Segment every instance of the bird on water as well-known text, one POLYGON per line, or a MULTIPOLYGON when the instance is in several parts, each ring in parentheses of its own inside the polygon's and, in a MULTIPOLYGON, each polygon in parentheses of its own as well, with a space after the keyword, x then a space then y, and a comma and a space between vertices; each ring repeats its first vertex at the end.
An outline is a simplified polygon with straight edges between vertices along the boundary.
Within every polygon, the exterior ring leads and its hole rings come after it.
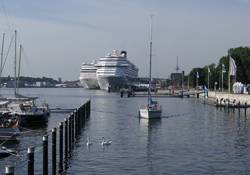
POLYGON ((103 136, 102 139, 101 145, 103 146, 105 145, 109 145, 113 142, 111 140, 107 140, 107 142, 103 136))
POLYGON ((89 137, 87 137, 87 141, 86 145, 89 146, 93 145, 92 144, 92 142, 91 142, 89 137))

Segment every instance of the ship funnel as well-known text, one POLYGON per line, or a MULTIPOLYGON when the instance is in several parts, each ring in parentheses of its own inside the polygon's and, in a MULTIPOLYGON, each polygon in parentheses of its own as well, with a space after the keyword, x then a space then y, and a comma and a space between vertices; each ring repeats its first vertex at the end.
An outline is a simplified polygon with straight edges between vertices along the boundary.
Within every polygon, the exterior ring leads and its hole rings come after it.
POLYGON ((123 57, 127 57, 127 52, 125 51, 121 51, 121 53, 120 53, 123 57))

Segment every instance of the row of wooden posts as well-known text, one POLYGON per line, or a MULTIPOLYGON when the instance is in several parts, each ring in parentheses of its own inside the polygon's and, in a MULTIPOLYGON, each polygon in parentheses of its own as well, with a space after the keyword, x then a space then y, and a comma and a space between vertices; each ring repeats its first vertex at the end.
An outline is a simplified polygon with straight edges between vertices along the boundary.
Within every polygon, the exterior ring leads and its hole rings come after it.
MULTIPOLYGON (((64 122, 60 122, 58 127, 53 128, 51 134, 52 141, 51 144, 52 151, 51 158, 51 174, 56 175, 57 173, 62 174, 67 171, 67 163, 75 144, 78 139, 85 124, 86 119, 90 116, 90 109, 91 101, 89 100, 77 109, 66 118, 65 117, 64 122), (57 153, 58 155, 59 160, 57 160, 57 153), (59 149, 57 152, 57 147, 59 149), (58 134, 58 139, 57 137, 58 134)), ((49 169, 48 163, 49 158, 48 149, 49 151, 48 139, 48 135, 44 135, 42 138, 43 146, 43 175, 48 175, 49 169)), ((28 175, 34 175, 34 165, 35 147, 29 147, 27 151, 27 157, 28 161, 27 166, 28 175)), ((5 175, 14 175, 15 171, 15 166, 5 166, 5 175)))
POLYGON ((229 113, 229 111, 230 107, 234 113, 236 108, 237 110, 238 108, 239 113, 239 115, 242 108, 244 109, 245 117, 247 113, 247 109, 250 108, 250 105, 247 104, 247 102, 243 103, 243 104, 239 101, 237 104, 235 100, 231 105, 229 102, 228 102, 224 104, 223 105, 222 100, 216 99, 215 105, 217 108, 221 107, 219 108, 224 108, 226 109, 227 107, 229 113))

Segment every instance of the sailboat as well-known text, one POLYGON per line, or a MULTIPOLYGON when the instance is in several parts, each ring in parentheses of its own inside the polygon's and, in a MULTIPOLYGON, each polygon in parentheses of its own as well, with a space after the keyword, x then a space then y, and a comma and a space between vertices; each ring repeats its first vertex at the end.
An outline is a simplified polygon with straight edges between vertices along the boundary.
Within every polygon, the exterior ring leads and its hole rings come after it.
POLYGON ((151 15, 150 32, 150 51, 149 58, 150 56, 149 73, 149 79, 148 96, 148 104, 144 106, 140 107, 139 112, 139 117, 149 119, 154 119, 161 118, 162 110, 162 108, 157 101, 153 101, 152 98, 151 94, 152 82, 151 70, 152 64, 152 17, 151 15))
POLYGON ((44 103, 43 105, 39 106, 35 103, 35 100, 39 97, 27 97, 23 95, 19 94, 18 90, 19 90, 18 83, 20 75, 20 69, 21 55, 22 47, 20 44, 19 68, 18 66, 18 78, 16 75, 16 45, 17 31, 15 31, 15 65, 14 69, 15 77, 15 81, 14 85, 15 87, 14 98, 8 98, 8 100, 12 103, 8 104, 8 108, 11 112, 11 114, 19 117, 20 119, 20 126, 40 125, 40 124, 48 121, 48 117, 50 113, 48 104, 44 103))

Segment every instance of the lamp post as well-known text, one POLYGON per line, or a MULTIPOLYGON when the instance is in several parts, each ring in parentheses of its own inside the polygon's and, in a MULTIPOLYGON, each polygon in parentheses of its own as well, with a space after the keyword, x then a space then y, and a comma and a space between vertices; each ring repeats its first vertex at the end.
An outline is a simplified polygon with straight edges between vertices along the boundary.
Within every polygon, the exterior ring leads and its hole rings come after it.
POLYGON ((221 81, 222 93, 223 91, 223 75, 226 71, 225 70, 225 66, 226 65, 222 64, 222 83, 221 81))
POLYGON ((214 82, 214 87, 215 95, 216 97, 216 89, 218 82, 216 82, 218 81, 214 82))
POLYGON ((196 72, 196 87, 198 90, 198 87, 199 83, 198 85, 199 74, 200 73, 196 72))

